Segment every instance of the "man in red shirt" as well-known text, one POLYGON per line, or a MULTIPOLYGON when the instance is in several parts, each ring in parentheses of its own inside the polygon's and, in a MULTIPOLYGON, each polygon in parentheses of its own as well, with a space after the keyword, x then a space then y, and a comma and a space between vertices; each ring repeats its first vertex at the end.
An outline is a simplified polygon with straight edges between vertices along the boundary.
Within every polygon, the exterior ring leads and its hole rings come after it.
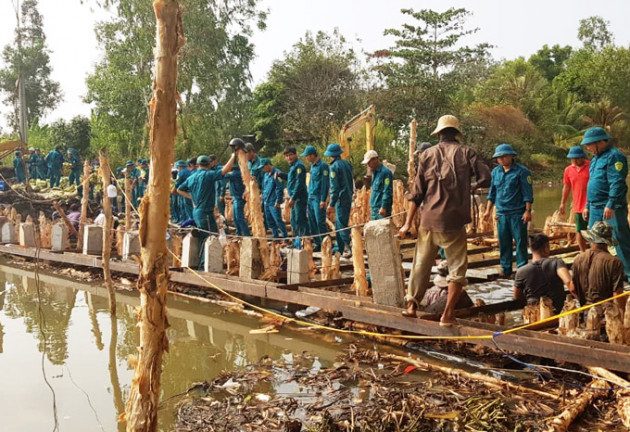
POLYGON ((587 244, 580 232, 588 229, 588 224, 582 215, 587 199, 587 187, 589 179, 589 170, 590 162, 586 159, 586 155, 580 146, 575 146, 570 149, 567 157, 571 160, 571 164, 565 168, 564 175, 562 197, 559 209, 561 215, 565 214, 566 203, 571 191, 573 198, 573 211, 577 234, 576 234, 579 247, 582 252, 586 251, 587 244))

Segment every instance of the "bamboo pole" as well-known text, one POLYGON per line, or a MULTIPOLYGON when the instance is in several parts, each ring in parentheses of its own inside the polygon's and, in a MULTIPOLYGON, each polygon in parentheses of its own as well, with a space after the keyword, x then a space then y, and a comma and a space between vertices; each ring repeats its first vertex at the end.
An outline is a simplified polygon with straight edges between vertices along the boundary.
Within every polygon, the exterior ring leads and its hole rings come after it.
POLYGON ((114 317, 116 314, 116 299, 114 286, 111 276, 110 265, 110 261, 112 245, 112 230, 113 226, 112 215, 112 204, 107 192, 111 182, 111 171, 107 157, 103 149, 99 152, 100 172, 103 188, 103 210, 105 218, 102 231, 103 235, 102 254, 102 262, 104 278, 104 284, 108 290, 109 296, 109 302, 110 312, 114 317))
POLYGON ((82 192, 81 209, 81 213, 79 221, 79 226, 77 240, 77 250, 81 250, 83 246, 83 239, 84 227, 87 223, 87 215, 89 200, 89 188, 90 166, 88 159, 84 161, 82 184, 83 194, 82 192))
POLYGON ((141 305, 139 313, 140 341, 139 354, 126 407, 127 431, 157 432, 162 363, 163 354, 169 348, 166 330, 168 326, 166 306, 168 288, 170 259, 167 249, 166 237, 170 214, 170 169, 174 154, 174 143, 177 132, 177 78, 178 54, 185 41, 183 34, 181 11, 178 0, 153 0, 157 22, 153 95, 150 104, 150 142, 151 168, 147 192, 140 205, 140 222, 141 264, 137 286, 141 296, 141 305))

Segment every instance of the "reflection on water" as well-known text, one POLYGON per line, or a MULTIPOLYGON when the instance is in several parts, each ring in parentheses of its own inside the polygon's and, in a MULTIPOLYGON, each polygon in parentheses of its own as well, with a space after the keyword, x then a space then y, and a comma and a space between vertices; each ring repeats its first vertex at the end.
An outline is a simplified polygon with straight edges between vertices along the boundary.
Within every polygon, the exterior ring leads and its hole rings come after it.
MULTIPOLYGON (((42 364, 56 396, 57 414, 61 431, 124 430, 116 421, 117 415, 123 411, 132 375, 126 358, 136 352, 138 336, 135 311, 140 301, 134 293, 118 292, 118 317, 109 316, 107 292, 99 286, 67 281, 43 274, 38 288, 30 272, 0 265, 0 291, 6 290, 0 297, 0 377, 3 384, 3 396, 0 411, 3 431, 40 431, 53 429, 53 397, 43 379, 42 364)), ((249 335, 249 329, 262 326, 258 320, 234 313, 212 304, 171 296, 169 300, 169 330, 170 349, 165 358, 162 380, 162 400, 186 391, 196 382, 213 379, 222 371, 241 367, 267 356, 277 359, 284 355, 306 351, 314 354, 325 365, 331 364, 340 348, 318 339, 306 337, 303 333, 283 329, 277 334, 249 335)), ((172 404, 161 411, 162 430, 169 430, 174 421, 172 404)))

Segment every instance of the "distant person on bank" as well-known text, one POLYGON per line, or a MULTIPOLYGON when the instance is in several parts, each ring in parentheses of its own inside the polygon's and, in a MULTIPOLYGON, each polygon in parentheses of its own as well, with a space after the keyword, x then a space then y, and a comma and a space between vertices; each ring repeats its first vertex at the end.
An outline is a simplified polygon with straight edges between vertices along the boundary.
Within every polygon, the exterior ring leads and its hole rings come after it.
POLYGON ((514 240, 516 247, 516 267, 519 268, 527 264, 528 259, 527 242, 527 225, 531 220, 533 197, 532 181, 531 172, 524 166, 515 162, 514 158, 517 154, 511 145, 503 143, 497 147, 493 156, 497 161, 499 165, 492 170, 492 177, 484 219, 489 220, 492 214, 492 208, 496 205, 497 222, 501 269, 499 277, 511 278, 512 272, 512 245, 514 240))
POLYGON ((575 146, 570 149, 567 158, 571 159, 571 164, 565 168, 563 182, 563 187, 561 203, 559 209, 561 215, 565 214, 566 203, 570 194, 572 195, 573 203, 572 210, 576 228, 576 235, 580 251, 585 251, 587 247, 587 243, 581 235, 581 231, 588 228, 587 221, 584 219, 583 214, 587 198, 587 188, 589 180, 589 174, 590 164, 584 151, 580 146, 575 146))
POLYGON ((626 181, 628 173, 628 164, 626 156, 613 146, 611 141, 612 137, 601 127, 594 127, 587 130, 581 143, 590 152, 594 154, 590 164, 590 176, 587 191, 587 201, 584 211, 584 219, 589 220, 589 228, 593 227, 596 222, 605 221, 614 229, 614 237, 618 243, 616 247, 617 255, 623 263, 626 276, 630 281, 630 228, 628 222, 628 204, 627 197, 628 189, 626 181))

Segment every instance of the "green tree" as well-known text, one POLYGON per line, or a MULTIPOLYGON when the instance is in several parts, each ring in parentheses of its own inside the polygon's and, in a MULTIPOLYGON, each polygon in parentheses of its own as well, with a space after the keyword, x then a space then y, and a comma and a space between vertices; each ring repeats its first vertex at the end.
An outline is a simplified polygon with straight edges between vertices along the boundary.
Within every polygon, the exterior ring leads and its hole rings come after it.
POLYGON ((393 47, 377 51, 370 55, 380 82, 372 93, 376 101, 379 116, 398 129, 405 127, 414 115, 426 132, 437 118, 452 108, 452 100, 462 88, 474 86, 485 73, 489 59, 489 45, 484 43, 471 47, 462 44, 464 38, 479 30, 466 28, 466 18, 471 14, 465 9, 451 8, 442 13, 425 9, 417 11, 405 8, 401 12, 415 20, 415 24, 404 24, 401 29, 387 29, 384 34, 394 36, 396 40, 393 47))
POLYGON ((361 74, 357 56, 336 29, 331 35, 319 31, 314 35, 309 32, 280 60, 274 63, 269 73, 267 82, 259 86, 254 92, 255 100, 254 112, 255 130, 257 138, 263 142, 271 152, 278 150, 281 141, 288 140, 295 142, 317 142, 324 143, 332 138, 339 125, 357 112, 359 106, 361 74))
POLYGON ((553 117, 554 97, 551 86, 547 80, 536 68, 521 57, 515 60, 505 62, 495 67, 486 81, 481 84, 476 90, 477 100, 488 105, 509 105, 519 108, 528 119, 538 126, 546 126, 553 117))
POLYGON ((17 109, 19 97, 17 84, 21 74, 25 90, 27 120, 29 125, 56 107, 61 98, 61 92, 59 83, 51 79, 50 52, 46 44, 46 36, 44 32, 42 15, 38 12, 38 0, 23 0, 16 13, 18 21, 13 42, 5 46, 2 52, 2 59, 4 66, 0 71, 0 91, 4 96, 3 101, 8 105, 15 107, 15 111, 8 117, 9 123, 13 129, 17 130, 19 122, 17 109))
POLYGON ((570 58, 573 52, 573 48, 567 45, 563 47, 557 44, 552 46, 551 48, 546 44, 527 60, 531 64, 550 82, 564 70, 568 59, 570 58))
MULTIPOLYGON (((179 157, 200 152, 208 153, 223 148, 231 136, 249 132, 251 125, 250 104, 252 95, 248 85, 251 78, 249 68, 254 55, 251 37, 254 25, 261 29, 265 27, 266 13, 258 10, 258 0, 216 2, 209 0, 181 0, 184 8, 183 25, 187 41, 180 55, 180 71, 178 83, 181 96, 178 112, 181 132, 178 139, 177 152, 179 157)), ((117 161, 136 157, 146 152, 148 105, 151 94, 151 73, 154 63, 153 51, 155 32, 155 18, 151 3, 143 0, 115 0, 107 2, 115 9, 116 15, 111 21, 99 23, 96 28, 97 38, 104 51, 104 58, 88 78, 88 93, 85 101, 95 104, 92 124, 95 148, 108 146, 111 156, 117 161)))
POLYGON ((48 128, 48 148, 52 148, 58 145, 67 148, 74 148, 83 156, 91 156, 90 150, 91 136, 91 128, 90 119, 82 116, 77 116, 68 122, 62 119, 51 124, 48 128))
POLYGON ((593 51, 600 51, 609 46, 613 45, 614 39, 612 34, 608 28, 610 23, 599 16, 593 16, 581 20, 578 29, 578 39, 582 41, 585 49, 593 51))

